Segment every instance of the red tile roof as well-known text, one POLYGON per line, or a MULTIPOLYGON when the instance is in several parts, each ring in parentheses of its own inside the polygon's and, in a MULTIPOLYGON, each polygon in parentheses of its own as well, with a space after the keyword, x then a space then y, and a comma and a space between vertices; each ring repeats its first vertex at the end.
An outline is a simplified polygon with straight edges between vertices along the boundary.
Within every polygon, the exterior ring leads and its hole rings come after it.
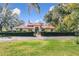
POLYGON ((35 25, 36 26, 41 26, 41 28, 46 28, 51 29, 56 28, 54 26, 50 25, 51 24, 46 25, 42 23, 33 23, 35 24, 31 23, 29 24, 24 24, 16 27, 14 28, 18 28, 29 29, 33 29, 35 25))

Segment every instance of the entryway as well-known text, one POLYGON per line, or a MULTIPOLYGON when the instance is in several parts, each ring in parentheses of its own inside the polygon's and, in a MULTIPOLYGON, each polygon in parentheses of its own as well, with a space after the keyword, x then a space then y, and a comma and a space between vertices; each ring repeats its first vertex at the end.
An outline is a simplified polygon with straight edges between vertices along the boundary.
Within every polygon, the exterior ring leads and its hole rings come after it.
POLYGON ((37 37, 41 36, 40 29, 39 27, 35 27, 35 36, 37 37))

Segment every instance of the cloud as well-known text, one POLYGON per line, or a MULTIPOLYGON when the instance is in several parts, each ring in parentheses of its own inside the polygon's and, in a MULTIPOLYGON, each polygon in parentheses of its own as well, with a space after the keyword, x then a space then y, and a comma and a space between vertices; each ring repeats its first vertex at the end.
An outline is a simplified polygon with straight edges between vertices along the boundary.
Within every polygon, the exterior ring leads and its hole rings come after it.
POLYGON ((14 10, 13 8, 12 15, 16 15, 14 14, 19 15, 20 15, 21 11, 20 9, 16 8, 14 10))
POLYGON ((51 6, 49 9, 49 11, 53 11, 52 10, 54 7, 55 6, 51 6))
POLYGON ((35 23, 39 23, 40 21, 41 20, 36 20, 35 23))

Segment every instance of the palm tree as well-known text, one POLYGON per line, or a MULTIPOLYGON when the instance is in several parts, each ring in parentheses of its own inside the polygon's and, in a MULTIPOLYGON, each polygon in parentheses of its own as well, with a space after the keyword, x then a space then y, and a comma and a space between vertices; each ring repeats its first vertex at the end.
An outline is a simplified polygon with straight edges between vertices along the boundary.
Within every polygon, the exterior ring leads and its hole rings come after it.
MULTIPOLYGON (((28 3, 28 12, 30 13, 31 8, 34 8, 38 14, 39 12, 40 14, 40 8, 38 4, 39 3, 28 3)), ((9 4, 7 3, 5 3, 3 8, 2 13, 6 14, 6 10, 9 4)))
POLYGON ((34 8, 38 14, 39 12, 40 14, 40 8, 38 4, 36 3, 30 3, 28 4, 28 8, 29 14, 32 7, 33 8, 34 8))

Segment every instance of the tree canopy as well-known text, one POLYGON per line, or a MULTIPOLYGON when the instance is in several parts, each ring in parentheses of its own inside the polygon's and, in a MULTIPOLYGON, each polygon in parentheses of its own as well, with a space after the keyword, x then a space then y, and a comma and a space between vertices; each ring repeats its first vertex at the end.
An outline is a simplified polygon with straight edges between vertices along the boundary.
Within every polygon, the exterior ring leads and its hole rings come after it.
POLYGON ((5 3, 4 6, 1 6, 0 11, 0 31, 5 31, 3 30, 8 31, 9 31, 13 29, 13 27, 14 27, 23 23, 24 22, 20 19, 19 19, 18 15, 14 14, 16 15, 12 15, 12 10, 11 10, 8 8, 7 7, 5 3))
POLYGON ((47 11, 49 12, 45 15, 44 20, 48 23, 52 23, 50 24, 55 25, 55 27, 54 31, 61 32, 71 32, 78 31, 79 19, 79 4, 75 3, 67 3, 69 4, 65 3, 61 3, 63 4, 57 4, 51 11, 47 11))

